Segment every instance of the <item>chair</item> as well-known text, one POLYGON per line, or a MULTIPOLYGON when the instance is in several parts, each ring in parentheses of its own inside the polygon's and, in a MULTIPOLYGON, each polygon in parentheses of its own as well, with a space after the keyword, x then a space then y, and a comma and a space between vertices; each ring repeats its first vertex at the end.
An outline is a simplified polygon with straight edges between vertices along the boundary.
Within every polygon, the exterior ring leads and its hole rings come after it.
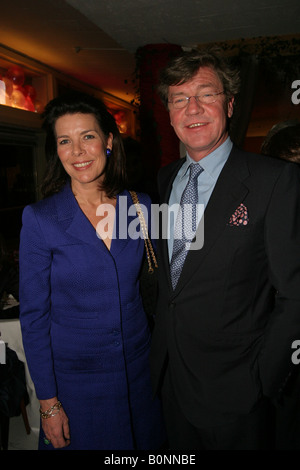
POLYGON ((27 434, 30 434, 30 427, 26 410, 26 406, 29 401, 26 385, 25 372, 24 364, 19 360, 16 353, 6 346, 6 364, 1 364, 0 367, 0 447, 3 451, 8 449, 9 423, 10 417, 22 415, 25 428, 27 434))

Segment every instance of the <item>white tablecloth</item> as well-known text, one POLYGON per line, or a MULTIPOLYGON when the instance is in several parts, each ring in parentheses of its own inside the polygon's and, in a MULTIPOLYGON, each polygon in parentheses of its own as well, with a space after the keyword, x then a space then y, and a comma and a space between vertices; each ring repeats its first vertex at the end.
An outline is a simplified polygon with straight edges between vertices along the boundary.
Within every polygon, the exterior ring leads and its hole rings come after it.
POLYGON ((27 388, 29 396, 29 403, 26 408, 28 416, 29 424, 33 431, 38 431, 40 426, 39 407, 39 402, 36 396, 35 389, 34 385, 31 379, 26 360, 23 346, 21 330, 20 323, 19 319, 7 319, 3 320, 0 320, 0 330, 1 334, 0 338, 7 343, 9 348, 15 351, 20 361, 24 363, 25 367, 25 372, 27 388))

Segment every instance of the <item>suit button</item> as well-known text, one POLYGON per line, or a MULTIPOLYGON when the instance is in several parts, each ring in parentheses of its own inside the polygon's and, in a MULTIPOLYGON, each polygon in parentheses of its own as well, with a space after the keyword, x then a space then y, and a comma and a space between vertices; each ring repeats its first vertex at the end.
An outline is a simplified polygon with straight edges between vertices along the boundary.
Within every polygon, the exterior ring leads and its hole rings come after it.
POLYGON ((170 310, 174 310, 175 307, 175 303, 174 302, 170 302, 169 304, 169 308, 170 310))

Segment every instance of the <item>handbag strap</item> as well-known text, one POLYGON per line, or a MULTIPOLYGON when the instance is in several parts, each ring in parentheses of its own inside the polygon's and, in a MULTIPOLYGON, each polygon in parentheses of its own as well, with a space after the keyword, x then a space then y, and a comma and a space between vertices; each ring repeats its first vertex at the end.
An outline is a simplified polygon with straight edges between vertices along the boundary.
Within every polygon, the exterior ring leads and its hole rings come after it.
POLYGON ((158 266, 156 258, 151 241, 149 237, 147 226, 145 221, 143 212, 141 208, 137 194, 135 191, 129 191, 136 209, 140 222, 140 224, 144 240, 148 265, 148 270, 149 274, 154 272, 153 263, 155 268, 159 267, 158 266))

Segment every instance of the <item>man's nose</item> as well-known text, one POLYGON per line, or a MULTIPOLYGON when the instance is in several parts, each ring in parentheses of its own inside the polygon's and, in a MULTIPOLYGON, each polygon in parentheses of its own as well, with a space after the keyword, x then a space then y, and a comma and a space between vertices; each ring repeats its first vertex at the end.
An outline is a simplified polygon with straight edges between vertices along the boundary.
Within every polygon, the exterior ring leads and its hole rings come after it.
POLYGON ((203 105, 195 96, 191 96, 188 101, 186 108, 186 112, 189 114, 193 114, 201 112, 205 111, 204 110, 203 105))

